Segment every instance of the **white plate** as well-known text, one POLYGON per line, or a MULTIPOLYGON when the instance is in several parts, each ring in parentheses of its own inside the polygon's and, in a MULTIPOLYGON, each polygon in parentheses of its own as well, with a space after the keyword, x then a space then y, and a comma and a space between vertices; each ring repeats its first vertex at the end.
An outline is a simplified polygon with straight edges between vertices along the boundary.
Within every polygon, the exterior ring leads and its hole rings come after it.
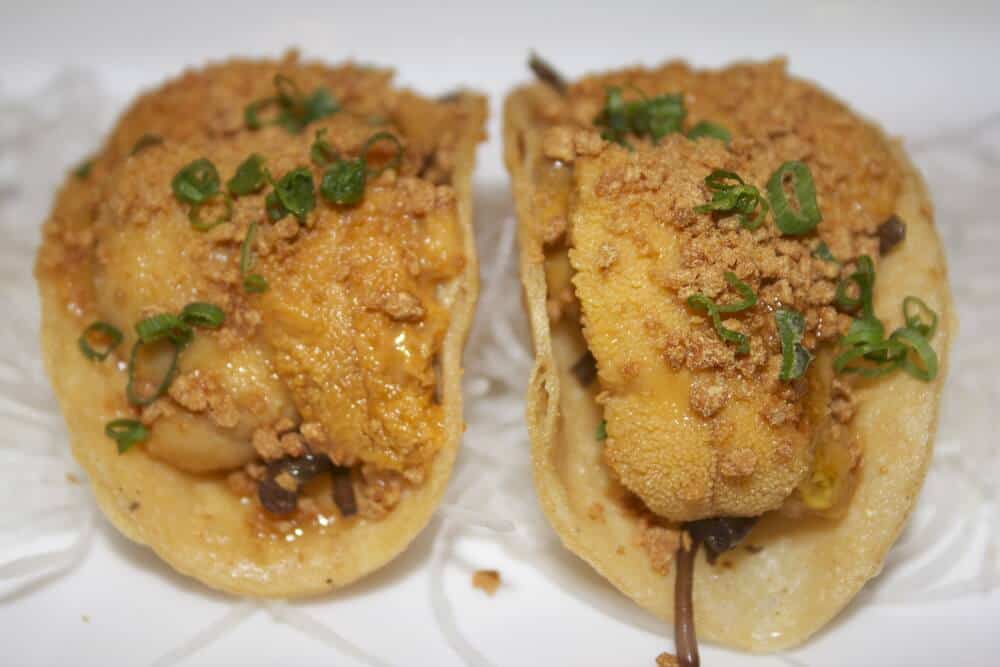
POLYGON ((512 261, 512 209, 499 151, 498 109, 502 93, 528 76, 522 62, 534 47, 570 75, 635 61, 650 63, 679 55, 702 65, 788 53, 793 71, 820 82, 904 138, 931 185, 949 256, 961 323, 934 464, 914 522, 879 578, 828 628, 799 650, 786 655, 751 658, 706 646, 702 655, 706 665, 997 664, 1000 652, 996 498, 1000 459, 995 452, 1000 369, 994 338, 1000 327, 997 206, 1000 174, 1000 90, 990 63, 1000 62, 1000 7, 944 5, 919 10, 902 3, 705 3, 703 8, 657 2, 577 7, 574 3, 383 7, 357 3, 181 3, 88 3, 75 7, 2 5, 0 16, 0 300, 7 312, 0 334, 0 480, 0 663, 14 665, 278 664, 501 665, 652 665, 656 654, 671 647, 670 632, 623 598, 560 546, 538 512, 529 481, 521 399, 528 359, 512 261), (484 282, 481 313, 469 354, 469 430, 446 508, 403 557, 359 585, 325 599, 289 605, 233 601, 175 574, 148 551, 121 538, 95 511, 86 486, 66 483, 65 435, 37 358, 37 304, 30 268, 39 226, 65 169, 93 148, 128 97, 189 65, 234 54, 275 54, 296 44, 309 56, 334 61, 349 57, 398 67, 401 82, 434 94, 464 83, 492 94, 491 142, 481 150, 476 180, 484 282), (470 587, 472 570, 500 569, 504 582, 494 598, 470 587), (10 565, 19 555, 49 553, 49 560, 10 565))

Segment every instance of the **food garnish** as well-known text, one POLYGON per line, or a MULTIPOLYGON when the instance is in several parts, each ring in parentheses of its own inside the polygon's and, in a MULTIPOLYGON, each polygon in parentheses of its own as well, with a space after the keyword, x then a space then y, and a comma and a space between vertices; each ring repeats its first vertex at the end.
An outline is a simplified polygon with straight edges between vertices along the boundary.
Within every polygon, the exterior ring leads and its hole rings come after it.
POLYGON ((88 326, 77 340, 81 351, 87 359, 102 361, 123 341, 123 335, 121 331, 109 323, 102 321, 96 321, 88 326), (91 339, 95 334, 105 340, 103 349, 95 349, 91 343, 91 339))
POLYGON ((244 119, 246 127, 251 130, 257 130, 267 125, 279 125, 292 134, 298 134, 309 124, 340 111, 340 106, 327 89, 322 87, 315 89, 311 95, 305 96, 291 78, 280 74, 274 76, 274 84, 277 95, 256 100, 244 108, 244 119), (273 118, 263 119, 259 116, 264 110, 274 106, 278 111, 273 118))
MULTIPOLYGON (((383 131, 370 136, 361 147, 358 158, 352 159, 335 159, 327 168, 323 176, 320 189, 323 196, 331 203, 337 205, 354 205, 361 201, 364 195, 367 179, 376 177, 389 169, 398 168, 401 163, 404 150, 402 144, 394 134, 383 131), (368 156, 372 146, 381 141, 388 141, 396 145, 396 153, 390 161, 378 168, 371 168, 368 163, 368 156)), ((317 136, 317 142, 314 142, 312 153, 314 160, 321 155, 336 155, 323 141, 321 136, 317 136)))
POLYGON ((768 203, 756 187, 748 184, 736 173, 724 170, 714 170, 704 180, 705 184, 712 193, 712 200, 693 209, 698 213, 707 213, 711 212, 732 213, 738 215, 741 226, 752 231, 760 227, 766 218, 769 208, 768 203))
POLYGON ((141 422, 131 419, 117 419, 108 423, 105 428, 105 432, 107 436, 115 440, 119 454, 125 453, 134 445, 145 441, 149 435, 149 431, 141 422))
POLYGON ((249 273, 254 261, 253 252, 253 243, 256 236, 257 224, 255 221, 249 224, 246 235, 241 244, 240 259, 240 272, 243 278, 243 282, 244 290, 251 293, 260 293, 268 290, 268 283, 264 277, 255 273, 249 273))
POLYGON ((749 337, 739 332, 725 327, 722 323, 720 313, 737 313, 748 309, 755 305, 757 301, 756 295, 750 287, 739 279, 734 273, 726 271, 724 275, 725 279, 744 299, 740 302, 729 304, 717 304, 704 294, 696 294, 688 297, 687 302, 689 307, 705 311, 709 315, 717 335, 724 341, 737 345, 737 354, 744 355, 749 353, 749 337))
POLYGON ((771 176, 767 185, 768 198, 774 215, 776 225, 783 234, 795 236, 809 234, 823 219, 816 200, 815 186, 810 169, 805 163, 798 161, 789 161, 781 165, 771 176), (791 180, 797 206, 790 202, 785 191, 786 180, 791 180))
POLYGON ((779 379, 786 381, 797 379, 803 375, 811 362, 813 356, 801 343, 805 330, 805 320, 802 314, 796 311, 788 309, 777 309, 774 316, 779 333, 782 351, 782 362, 779 373, 779 379))

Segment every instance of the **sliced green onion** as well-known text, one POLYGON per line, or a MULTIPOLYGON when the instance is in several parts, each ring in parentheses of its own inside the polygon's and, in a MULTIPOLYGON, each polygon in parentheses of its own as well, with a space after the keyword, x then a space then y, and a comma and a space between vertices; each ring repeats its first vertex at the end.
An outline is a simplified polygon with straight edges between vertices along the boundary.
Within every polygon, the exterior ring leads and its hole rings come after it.
POLYGON ((287 216, 289 212, 282 204, 278 198, 276 193, 272 191, 265 197, 265 209, 268 219, 272 222, 276 222, 287 216))
POLYGON ((141 343, 148 344, 166 338, 180 346, 186 345, 191 340, 193 333, 190 327, 177 316, 170 313, 161 313, 141 320, 135 324, 135 331, 141 343))
POLYGON ((606 96, 605 105, 603 109, 594 120, 594 125, 606 127, 601 135, 604 139, 615 142, 630 149, 630 145, 624 138, 630 128, 621 87, 606 87, 606 96))
POLYGON ((875 272, 873 263, 869 255, 862 255, 856 261, 856 268, 853 273, 839 282, 836 289, 835 298, 835 304, 845 311, 854 311, 860 307, 862 319, 874 319, 873 302, 873 294, 875 279, 875 272), (856 298, 847 294, 852 282, 857 286, 858 294, 856 298))
POLYGON ((86 159, 79 164, 74 168, 72 173, 77 179, 84 180, 88 178, 92 169, 94 161, 91 159, 86 159))
POLYGON ((749 286, 743 282, 733 273, 728 271, 724 273, 724 277, 728 284, 738 292, 743 299, 742 301, 731 304, 719 304, 715 306, 720 313, 734 313, 749 309, 757 303, 757 296, 749 286))
POLYGON ((134 156, 148 148, 153 146, 162 144, 165 141, 161 135, 150 133, 145 133, 134 144, 130 152, 130 156, 134 156))
POLYGON ((247 128, 251 130, 258 130, 266 124, 272 124, 272 122, 262 121, 259 115, 263 110, 277 103, 276 98, 263 98, 252 102, 244 108, 244 122, 247 128))
POLYGON ((720 140, 726 144, 730 144, 731 136, 728 130, 723 126, 707 121, 701 121, 692 127, 687 133, 688 138, 694 140, 705 137, 714 138, 720 140))
POLYGON ((213 304, 204 302, 192 302, 184 307, 180 314, 180 320, 184 323, 193 327, 217 329, 222 326, 225 320, 225 313, 221 308, 213 304))
POLYGON ((234 208, 233 200, 229 194, 223 194, 222 199, 225 209, 219 218, 213 221, 202 221, 200 215, 200 210, 204 204, 192 204, 188 215, 191 226, 195 230, 204 232, 209 230, 232 219, 234 208))
POLYGON ((805 320, 802 314, 794 310, 778 309, 774 315, 779 334, 782 350, 782 362, 779 373, 779 379, 786 381, 797 379, 803 375, 814 357, 801 343, 805 330, 805 320))
POLYGON ((251 155, 238 166, 234 175, 227 183, 227 189, 232 196, 244 196, 259 191, 266 183, 266 178, 263 167, 264 159, 256 153, 251 155))
POLYGON ((840 344, 846 347, 850 347, 866 345, 874 345, 880 343, 885 337, 884 327, 881 321, 876 318, 873 317, 869 318, 860 318, 853 320, 847 334, 841 339, 840 344))
POLYGON ((701 294, 694 294, 687 299, 687 304, 694 309, 704 310, 709 316, 716 332, 720 339, 737 346, 737 354, 744 355, 749 354, 749 339, 746 335, 731 329, 726 328, 722 323, 718 307, 711 299, 701 294))
POLYGON ((283 207, 297 217, 301 222, 311 210, 315 209, 315 189, 312 174, 307 168, 301 167, 288 172, 278 181, 274 185, 274 193, 283 207))
POLYGON ((899 368, 902 363, 906 349, 894 341, 886 340, 860 344, 849 348, 837 356, 834 361, 834 370, 839 373, 854 373, 866 377, 878 377, 889 373, 899 368))
POLYGON ((698 213, 707 213, 720 212, 737 214, 741 226, 752 231, 758 229, 766 218, 769 208, 768 203, 755 186, 747 185, 739 175, 733 172, 724 170, 714 170, 703 180, 712 193, 712 200, 693 209, 698 213))
POLYGON ((172 181, 172 189, 178 200, 190 204, 199 204, 203 203, 219 192, 220 184, 219 174, 212 162, 205 158, 200 158, 183 167, 174 177, 172 181))
POLYGON ((135 373, 138 354, 141 348, 147 344, 141 340, 137 340, 133 346, 127 368, 128 380, 126 388, 126 397, 130 404, 137 406, 147 406, 166 393, 174 377, 177 367, 178 360, 183 344, 176 341, 170 337, 162 339, 171 345, 172 355, 168 368, 160 382, 149 396, 144 397, 139 395, 135 389, 135 373))
POLYGON ((102 321, 96 321, 89 325, 83 332, 78 340, 79 348, 87 359, 103 361, 123 341, 123 335, 121 331, 109 323, 102 321), (94 333, 106 339, 103 349, 94 349, 89 340, 94 333))
POLYGON ((668 94, 647 98, 642 91, 638 91, 642 99, 625 103, 621 87, 611 86, 606 88, 606 97, 605 106, 594 120, 596 126, 605 128, 602 132, 602 137, 609 141, 613 141, 631 150, 632 147, 625 138, 628 133, 632 133, 639 137, 649 137, 654 144, 668 134, 680 131, 686 114, 683 97, 679 94, 668 94))
POLYGON ((277 92, 276 96, 259 99, 247 105, 244 110, 244 121, 248 129, 256 130, 266 125, 278 125, 295 134, 300 133, 308 124, 337 112, 340 107, 326 88, 317 88, 309 97, 303 94, 293 80, 286 76, 280 74, 275 76, 274 83, 277 92), (261 119, 261 112, 272 106, 278 109, 277 115, 269 119, 261 119))
POLYGON ((811 253, 813 256, 828 262, 840 264, 840 263, 832 253, 825 241, 820 241, 811 253))
POLYGON ((927 338, 918 330, 906 327, 895 330, 890 337, 890 341, 894 341, 902 344, 917 355, 920 361, 920 366, 910 361, 909 354, 905 353, 901 360, 901 365, 904 371, 916 378, 925 381, 930 381, 936 378, 938 371, 938 359, 936 353, 929 344, 927 338))
POLYGON ((686 113, 683 96, 679 94, 662 95, 638 102, 633 102, 628 105, 632 130, 638 136, 649 136, 655 145, 661 138, 671 133, 680 132, 686 113))
POLYGON ((149 431, 141 422, 131 419, 117 419, 108 423, 105 428, 106 435, 115 441, 117 445, 117 449, 119 454, 125 453, 134 445, 145 441, 149 435, 149 431))
POLYGON ((320 191, 324 198, 335 205, 355 205, 363 199, 367 177, 365 161, 359 158, 351 160, 340 160, 329 166, 325 172, 321 184, 320 191))
POLYGON ((330 93, 324 88, 318 88, 308 97, 302 99, 298 109, 298 114, 288 109, 279 120, 279 124, 291 133, 299 133, 309 124, 324 117, 332 115, 341 109, 330 93))
POLYGON ((257 226, 257 222, 251 222, 248 228, 247 233, 241 245, 240 260, 240 272, 243 277, 243 282, 244 290, 251 293, 260 293, 268 290, 268 283, 261 275, 249 273, 253 265, 253 243, 256 236, 257 226))
POLYGON ((262 276, 258 274, 251 274, 244 277, 243 282, 244 290, 249 293, 262 293, 268 290, 269 285, 266 279, 262 276))
POLYGON ((597 428, 595 433, 595 437, 597 441, 603 441, 607 439, 607 421, 602 419, 597 428))
POLYGON ((369 152, 374 145, 381 141, 389 141, 395 145, 396 151, 395 155, 384 165, 377 169, 368 169, 368 176, 375 177, 389 169, 398 169, 401 163, 404 152, 404 147, 398 138, 392 133, 383 131, 374 134, 365 141, 360 151, 360 157, 367 167, 369 162, 368 157, 369 152))
POLYGON ((784 235, 803 235, 812 231, 823 219, 817 203, 814 181, 807 165, 799 161, 789 161, 781 165, 772 175, 767 184, 768 199, 774 212, 775 224, 784 235), (788 200, 784 187, 786 177, 791 177, 793 190, 797 201, 797 210, 788 200))
POLYGON ((300 103, 304 96, 296 83, 288 76, 281 74, 276 74, 273 81, 274 86, 277 92, 277 96, 279 103, 286 107, 291 107, 300 103))
POLYGON ((933 337, 938 325, 938 314, 934 311, 922 300, 917 297, 911 296, 904 297, 902 308, 905 321, 907 327, 916 331, 927 339, 929 339, 933 337), (925 316, 929 322, 922 321, 925 316))
POLYGON ((310 157, 312 162, 318 167, 324 167, 331 163, 339 160, 339 153, 324 139, 328 129, 324 128, 317 131, 313 142, 310 148, 310 157))

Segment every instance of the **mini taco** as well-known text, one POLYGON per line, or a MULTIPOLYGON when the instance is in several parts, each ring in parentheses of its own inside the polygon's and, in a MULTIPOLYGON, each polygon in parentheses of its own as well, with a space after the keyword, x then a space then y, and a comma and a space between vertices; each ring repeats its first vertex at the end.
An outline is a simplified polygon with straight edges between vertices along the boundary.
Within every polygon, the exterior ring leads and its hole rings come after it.
POLYGON ((564 543, 634 601, 665 620, 674 620, 681 664, 697 663, 694 635, 748 651, 775 651, 801 643, 836 615, 880 568, 917 498, 930 458, 948 347, 955 327, 944 259, 925 186, 899 144, 818 87, 787 75, 783 60, 700 71, 678 62, 589 76, 571 85, 544 62, 533 60, 539 82, 516 89, 505 101, 505 151, 519 217, 521 271, 536 354, 527 400, 535 482, 545 513, 564 543))
POLYGON ((303 63, 293 54, 280 61, 231 61, 188 72, 139 98, 122 117, 100 151, 68 177, 45 224, 36 268, 42 304, 42 343, 45 362, 68 426, 74 455, 86 472, 103 513, 128 537, 151 548, 173 568, 216 589, 251 596, 304 596, 340 587, 380 567, 400 553, 430 520, 449 478, 463 428, 460 390, 461 354, 479 288, 471 222, 470 176, 486 113, 484 98, 464 91, 436 101, 392 86, 388 70, 303 63))

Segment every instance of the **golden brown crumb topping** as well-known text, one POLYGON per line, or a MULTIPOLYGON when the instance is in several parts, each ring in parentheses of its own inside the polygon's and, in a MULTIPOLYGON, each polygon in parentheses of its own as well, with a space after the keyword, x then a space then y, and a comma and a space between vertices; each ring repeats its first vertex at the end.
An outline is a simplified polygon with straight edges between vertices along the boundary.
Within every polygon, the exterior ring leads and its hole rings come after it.
MULTIPOLYGON (((238 492, 264 477, 251 474, 256 460, 273 461, 322 452, 337 466, 364 465, 358 475, 360 512, 366 516, 382 516, 398 503, 405 483, 419 483, 444 438, 434 367, 450 320, 442 290, 465 270, 464 245, 451 181, 459 133, 476 100, 434 101, 391 87, 390 71, 352 65, 334 68, 299 62, 294 52, 279 62, 233 61, 190 72, 139 98, 123 117, 84 179, 70 177, 45 229, 36 271, 57 281, 70 310, 80 316, 81 328, 98 319, 118 327, 125 339, 111 359, 123 367, 136 336, 133 325, 150 315, 177 313, 189 302, 206 302, 222 308, 226 320, 220 329, 198 329, 178 358, 178 370, 164 395, 136 413, 150 429, 147 452, 180 468, 197 472, 230 471, 229 484, 238 492), (320 132, 332 150, 346 159, 358 158, 366 141, 380 131, 396 136, 403 148, 399 166, 370 175, 358 205, 336 205, 320 195, 324 168, 312 159, 310 149, 320 132), (220 196, 199 210, 202 220, 228 219, 206 232, 193 229, 187 205, 172 190, 172 180, 187 164, 206 157, 219 172, 223 189, 245 159, 259 154, 269 179, 253 192, 232 197, 231 215, 220 196), (276 75, 284 76, 306 95, 323 90, 339 109, 314 120, 299 133, 277 124, 254 129, 246 125, 245 108, 255 101, 275 97, 276 75), (304 215, 270 219, 265 200, 281 176, 303 168, 312 180, 315 206, 304 215), (264 292, 246 290, 247 259, 268 284, 264 292), (149 133, 163 138, 130 155, 136 140, 149 133)), ((397 149, 392 142, 374 143, 366 157, 371 165, 389 164, 397 149)), ((298 484, 278 474, 273 482, 291 492, 298 484)), ((135 389, 148 395, 156 383, 139 379, 135 389)))

